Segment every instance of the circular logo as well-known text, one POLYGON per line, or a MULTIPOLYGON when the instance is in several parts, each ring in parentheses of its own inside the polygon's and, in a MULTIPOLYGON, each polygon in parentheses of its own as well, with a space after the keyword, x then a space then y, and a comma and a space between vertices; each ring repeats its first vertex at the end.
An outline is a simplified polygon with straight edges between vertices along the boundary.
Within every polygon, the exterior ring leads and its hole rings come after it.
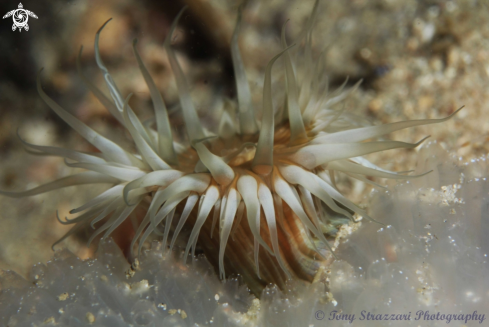
POLYGON ((23 10, 16 10, 16 12, 13 16, 13 19, 15 23, 19 26, 24 26, 28 19, 28 17, 27 13, 23 10))
POLYGON ((324 319, 325 315, 325 314, 322 310, 318 310, 317 312, 316 310, 315 317, 317 320, 321 320, 324 319))

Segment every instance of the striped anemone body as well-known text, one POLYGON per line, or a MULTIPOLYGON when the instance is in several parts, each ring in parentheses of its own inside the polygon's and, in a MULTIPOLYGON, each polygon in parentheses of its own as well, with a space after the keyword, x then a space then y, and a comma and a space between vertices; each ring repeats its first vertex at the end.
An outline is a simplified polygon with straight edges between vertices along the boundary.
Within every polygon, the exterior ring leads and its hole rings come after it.
POLYGON ((287 278, 298 278, 311 281, 322 262, 333 259, 334 255, 327 238, 333 236, 336 226, 349 220, 355 221, 354 215, 373 220, 368 214, 341 194, 335 185, 335 173, 339 172, 368 183, 373 183, 366 176, 407 180, 415 177, 382 169, 361 157, 367 154, 397 148, 413 148, 419 145, 395 141, 375 141, 378 137, 404 128, 441 122, 450 119, 408 121, 376 126, 357 126, 351 116, 331 107, 346 98, 355 87, 330 93, 322 92, 322 63, 315 64, 311 55, 311 33, 317 1, 307 26, 297 43, 303 44, 302 53, 287 45, 282 31, 283 51, 271 59, 266 68, 264 81, 262 119, 257 121, 245 72, 238 45, 238 35, 241 12, 231 42, 231 50, 237 85, 237 112, 224 111, 217 134, 211 134, 201 124, 190 95, 186 79, 171 46, 170 40, 181 14, 177 17, 165 42, 165 46, 176 81, 188 139, 188 144, 177 143, 174 139, 165 103, 138 53, 134 42, 134 52, 142 74, 149 88, 155 111, 155 126, 141 123, 129 104, 130 95, 123 97, 104 64, 99 52, 98 40, 103 27, 97 32, 95 40, 96 61, 103 74, 110 92, 110 98, 105 95, 82 74, 79 58, 77 62, 80 76, 90 90, 128 131, 134 140, 138 153, 133 153, 101 135, 64 110, 42 90, 39 76, 37 83, 40 96, 55 113, 101 152, 97 153, 83 153, 72 150, 22 143, 32 153, 64 157, 68 166, 85 169, 85 171, 24 192, 0 192, 5 196, 20 197, 33 195, 68 186, 97 183, 110 183, 111 187, 82 206, 71 211, 77 217, 59 221, 74 226, 57 244, 88 225, 96 228, 89 241, 110 235, 139 208, 147 208, 129 247, 135 256, 152 233, 162 234, 164 244, 172 248, 182 229, 190 230, 184 257, 194 254, 198 243, 224 279, 228 273, 241 274, 255 294, 268 282, 283 286, 287 278), (272 88, 272 65, 280 58, 283 62, 286 85, 286 99, 274 99, 272 88), (293 61, 294 57, 301 57, 300 64, 293 61), (277 103, 284 104, 280 109, 274 109, 277 103))

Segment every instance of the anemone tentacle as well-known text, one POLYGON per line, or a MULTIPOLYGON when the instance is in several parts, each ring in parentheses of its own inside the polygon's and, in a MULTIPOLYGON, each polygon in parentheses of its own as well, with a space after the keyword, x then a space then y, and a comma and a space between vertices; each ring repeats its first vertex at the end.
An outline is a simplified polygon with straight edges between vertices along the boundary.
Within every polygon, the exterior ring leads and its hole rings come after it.
POLYGON ((251 93, 246 76, 245 68, 242 61, 240 50, 238 44, 238 37, 241 23, 242 13, 242 5, 239 8, 235 27, 231 41, 231 52, 233 65, 236 78, 237 97, 240 121, 240 132, 245 135, 254 135, 258 130, 255 119, 255 115, 251 97, 251 93))

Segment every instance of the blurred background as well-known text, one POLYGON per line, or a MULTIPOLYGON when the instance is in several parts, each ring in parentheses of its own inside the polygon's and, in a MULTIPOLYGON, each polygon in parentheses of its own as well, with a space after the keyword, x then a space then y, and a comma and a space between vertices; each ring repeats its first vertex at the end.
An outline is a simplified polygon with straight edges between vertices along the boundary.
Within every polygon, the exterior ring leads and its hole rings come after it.
MULTIPOLYGON (((131 146, 131 138, 87 89, 77 74, 76 59, 80 46, 84 46, 81 58, 84 74, 107 94, 107 89, 95 62, 93 44, 96 31, 108 18, 112 19, 100 36, 101 55, 123 95, 134 93, 131 105, 143 122, 153 116, 150 96, 134 57, 132 46, 133 39, 138 38, 138 50, 164 98, 175 130, 183 132, 176 87, 163 44, 173 19, 183 6, 188 5, 172 43, 192 89, 192 96, 202 121, 210 128, 217 122, 219 98, 235 98, 234 75, 230 58, 229 45, 240 1, 228 0, 121 0, 80 0, 64 1, 23 1, 24 8, 35 13, 39 19, 29 18, 29 31, 12 31, 12 17, 0 20, 0 190, 16 191, 29 189, 75 172, 58 158, 34 156, 25 152, 16 134, 31 143, 90 151, 94 149, 52 112, 37 94, 35 82, 40 68, 44 67, 41 78, 43 88, 57 103, 94 129, 115 141, 131 146)), ((363 78, 360 89, 345 102, 347 110, 363 116, 375 124, 411 119, 442 118, 464 105, 465 109, 450 121, 442 124, 396 132, 391 138, 412 143, 427 135, 461 157, 461 162, 487 155, 489 131, 489 91, 489 12, 487 2, 470 0, 447 1, 381 0, 321 0, 313 36, 314 57, 323 60, 332 90, 347 79, 350 87, 363 78)), ((0 196, 0 269, 12 269, 25 275, 34 263, 47 261, 52 256, 51 245, 69 230, 70 226, 61 225, 56 219, 56 209, 63 218, 71 210, 107 188, 103 186, 71 187, 28 198, 14 199, 0 196)), ((290 45, 303 28, 314 4, 314 0, 249 0, 245 9, 240 37, 240 46, 255 102, 260 106, 264 66, 281 48, 279 39, 282 26, 288 19, 287 36, 290 45)), ((416 151, 390 151, 367 157, 383 168, 404 171, 416 168, 416 151)), ((341 188, 353 201, 368 204, 368 187, 345 180, 341 188)), ((84 234, 67 239, 62 245, 84 258, 90 256, 94 248, 86 249, 84 234)), ((0 3, 0 15, 18 8, 18 2, 7 0, 0 3)))

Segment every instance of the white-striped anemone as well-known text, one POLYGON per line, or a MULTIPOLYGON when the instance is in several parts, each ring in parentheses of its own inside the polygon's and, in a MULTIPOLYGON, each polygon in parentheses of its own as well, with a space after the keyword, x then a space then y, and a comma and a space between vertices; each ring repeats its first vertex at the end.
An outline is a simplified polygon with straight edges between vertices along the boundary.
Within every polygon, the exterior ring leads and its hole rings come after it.
POLYGON ((99 54, 99 36, 105 24, 98 31, 95 38, 96 63, 103 73, 112 99, 107 97, 81 73, 79 56, 77 64, 80 75, 89 89, 132 136, 139 153, 134 154, 96 132, 63 109, 44 92, 38 75, 37 86, 40 96, 52 110, 96 148, 101 153, 83 153, 72 150, 23 143, 28 150, 37 154, 63 156, 68 166, 80 168, 85 171, 24 192, 0 192, 5 196, 18 197, 29 196, 72 185, 99 183, 114 184, 109 189, 69 213, 81 215, 60 223, 75 225, 58 243, 89 224, 93 227, 102 221, 88 242, 102 234, 105 239, 141 204, 149 201, 149 207, 132 240, 131 252, 139 241, 139 251, 145 240, 163 224, 163 244, 171 237, 170 249, 184 226, 191 229, 184 258, 195 251, 198 239, 209 260, 217 266, 221 277, 225 279, 225 270, 242 274, 251 288, 271 282, 281 285, 289 276, 312 280, 320 261, 332 254, 327 238, 334 216, 354 220, 353 213, 371 220, 367 213, 342 195, 335 185, 335 171, 371 184, 365 176, 399 179, 407 179, 415 177, 382 169, 361 157, 370 153, 399 148, 414 148, 423 141, 414 144, 395 141, 375 141, 379 137, 401 129, 446 121, 454 115, 441 119, 407 121, 375 126, 356 127, 352 117, 331 106, 345 99, 354 88, 329 94, 321 89, 323 64, 313 62, 311 52, 311 31, 318 2, 297 44, 302 44, 300 52, 290 53, 282 31, 283 51, 273 57, 267 65, 264 78, 262 118, 260 124, 256 120, 250 90, 238 46, 240 12, 231 42, 231 51, 237 86, 237 119, 232 112, 224 111, 217 134, 213 134, 202 127, 192 101, 186 79, 171 46, 171 38, 182 12, 174 21, 164 44, 175 77, 188 138, 188 144, 174 142, 165 102, 140 57, 134 41, 134 54, 150 92, 154 107, 156 126, 142 124, 128 103, 132 95, 123 98, 99 54), (272 88, 272 66, 280 57, 283 61, 286 88, 285 99, 274 99, 272 88), (274 103, 284 104, 275 110, 274 103))

